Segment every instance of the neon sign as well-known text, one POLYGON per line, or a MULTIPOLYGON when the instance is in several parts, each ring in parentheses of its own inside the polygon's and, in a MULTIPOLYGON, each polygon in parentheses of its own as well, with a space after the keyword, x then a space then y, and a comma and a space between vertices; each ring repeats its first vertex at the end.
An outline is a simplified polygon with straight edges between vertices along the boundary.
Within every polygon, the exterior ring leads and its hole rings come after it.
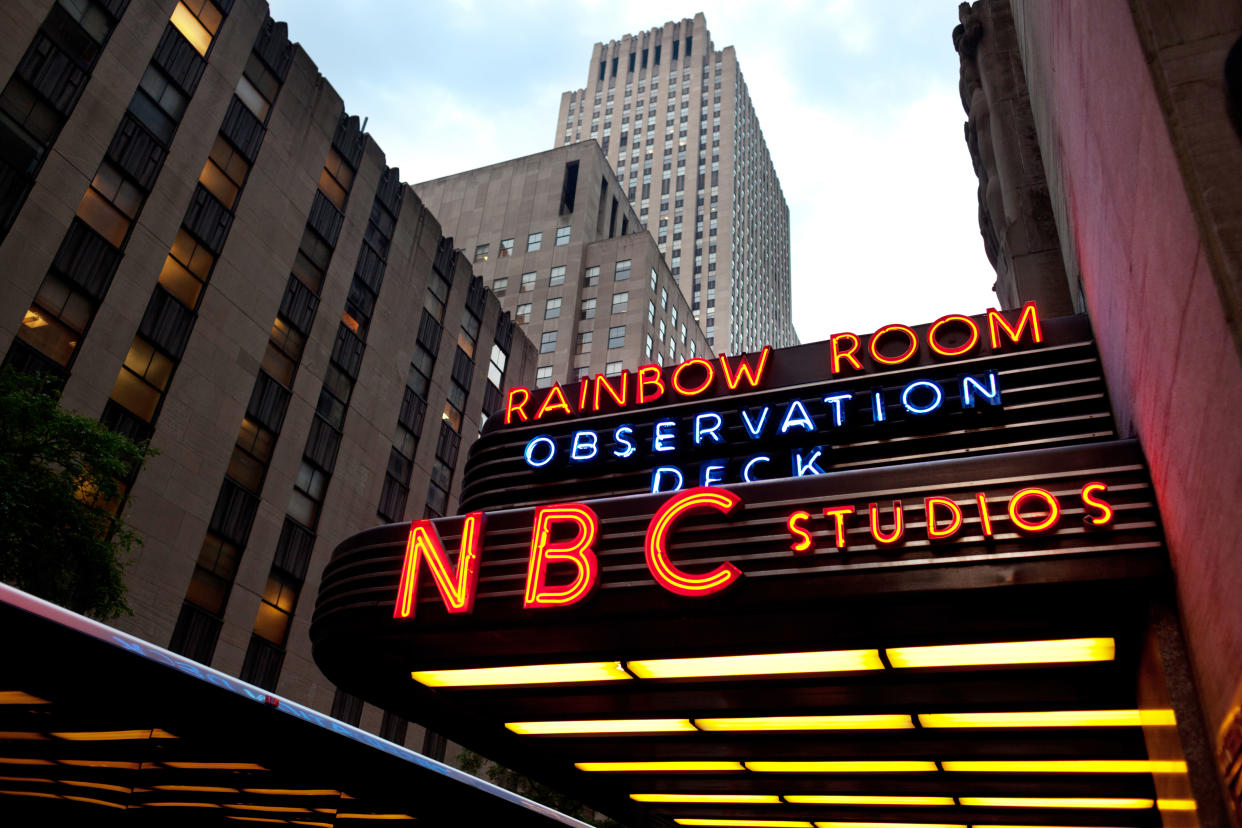
MULTIPOLYGON (((953 497, 939 493, 912 500, 842 504, 800 504, 782 520, 789 542, 774 541, 777 548, 799 556, 897 548, 910 543, 978 542, 996 537, 1001 530, 1025 536, 1055 532, 1071 510, 1081 516, 1080 525, 1089 531, 1112 525, 1117 512, 1105 497, 1109 487, 1101 481, 1088 481, 1071 498, 1040 487, 1026 487, 1004 497, 979 492, 953 497)), ((524 610, 571 606, 587 598, 598 585, 600 570, 594 549, 604 528, 595 512, 585 503, 567 503, 535 508, 532 519, 530 553, 523 599, 524 610), (556 527, 572 529, 571 537, 552 540, 556 527), (559 563, 557 583, 550 583, 549 565, 559 563), (574 572, 566 581, 566 563, 574 572)), ((672 494, 652 514, 643 539, 643 554, 650 576, 665 590, 683 597, 705 597, 724 591, 744 578, 741 568, 724 559, 705 572, 689 572, 675 564, 669 548, 679 522, 688 512, 715 514, 725 521, 744 504, 741 497, 730 490, 712 487, 696 487, 672 494)), ((417 602, 420 562, 425 560, 444 608, 449 614, 467 614, 474 608, 486 515, 476 512, 465 516, 455 571, 448 561, 440 537, 430 519, 411 523, 392 616, 399 620, 412 619, 417 602)))
MULTIPOLYGON (((719 356, 715 362, 700 357, 689 359, 666 370, 657 365, 645 365, 634 371, 624 371, 612 377, 602 374, 580 379, 576 394, 569 395, 558 383, 547 389, 511 388, 506 397, 503 422, 506 426, 532 424, 551 419, 637 408, 663 402, 682 402, 716 390, 720 396, 761 389, 773 354, 770 346, 765 346, 758 354, 747 357, 719 356)), ((1024 343, 1039 344, 1044 340, 1035 303, 1026 303, 1013 324, 997 309, 989 309, 982 325, 973 318, 959 314, 946 315, 929 325, 923 334, 904 324, 886 324, 866 338, 851 332, 833 333, 828 342, 827 377, 894 368, 908 363, 924 353, 933 360, 961 358, 971 353, 986 339, 993 352, 1024 343)))

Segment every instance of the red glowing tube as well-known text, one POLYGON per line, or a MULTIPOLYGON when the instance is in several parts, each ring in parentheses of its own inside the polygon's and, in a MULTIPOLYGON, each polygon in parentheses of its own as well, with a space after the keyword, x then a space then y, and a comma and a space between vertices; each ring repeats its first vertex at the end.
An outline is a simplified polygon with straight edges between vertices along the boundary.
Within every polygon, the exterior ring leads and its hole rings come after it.
POLYGON ((456 572, 449 563, 440 538, 431 520, 413 521, 408 536, 393 615, 396 619, 408 619, 415 615, 420 561, 425 558, 446 609, 450 613, 471 613, 475 599, 481 543, 485 516, 482 512, 472 512, 465 517, 456 572))
POLYGON ((724 589, 741 576, 740 570, 731 563, 723 563, 705 575, 692 575, 679 569, 671 562, 668 551, 668 536, 675 521, 684 513, 696 508, 708 507, 726 514, 741 502, 738 496, 724 489, 698 487, 679 492, 668 499, 654 515, 648 527, 644 544, 646 563, 658 584, 676 594, 692 597, 705 596, 724 589))
POLYGON ((582 599, 592 590, 598 580, 599 570, 598 563, 592 547, 598 534, 599 520, 593 510, 583 504, 571 503, 540 507, 535 512, 523 606, 527 609, 570 605, 582 599), (575 568, 576 573, 573 582, 558 588, 549 587, 546 582, 549 563, 569 563, 575 568), (568 541, 551 542, 550 537, 553 524, 566 522, 577 526, 577 535, 568 541))

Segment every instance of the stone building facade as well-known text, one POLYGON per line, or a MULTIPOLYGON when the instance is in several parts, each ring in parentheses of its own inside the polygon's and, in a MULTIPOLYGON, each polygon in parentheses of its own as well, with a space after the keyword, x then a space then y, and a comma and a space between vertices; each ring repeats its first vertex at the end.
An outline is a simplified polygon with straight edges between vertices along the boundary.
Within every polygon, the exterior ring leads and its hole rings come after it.
POLYGON ((306 630, 319 574, 339 539, 366 526, 452 512, 457 504, 457 467, 508 383, 530 384, 535 350, 360 125, 262 0, 21 0, 3 5, 0 72, 8 80, 0 99, 0 329, 8 365, 57 377, 65 406, 151 444, 158 452, 130 482, 125 518, 145 542, 126 574, 133 616, 116 622, 124 630, 299 701, 403 741, 405 723, 337 692, 312 664, 306 630))
POLYGON ((798 344, 792 321, 789 211, 733 47, 715 49, 702 12, 692 17, 593 46, 584 88, 563 93, 553 145, 592 139, 598 141, 638 214, 639 221, 653 236, 713 347, 720 352, 739 353, 798 344))
POLYGON ((596 142, 583 142, 415 185, 415 190, 497 296, 538 349, 536 385, 575 384, 581 377, 614 374, 646 364, 670 365, 697 356, 711 356, 713 351, 651 237, 645 231, 596 142))

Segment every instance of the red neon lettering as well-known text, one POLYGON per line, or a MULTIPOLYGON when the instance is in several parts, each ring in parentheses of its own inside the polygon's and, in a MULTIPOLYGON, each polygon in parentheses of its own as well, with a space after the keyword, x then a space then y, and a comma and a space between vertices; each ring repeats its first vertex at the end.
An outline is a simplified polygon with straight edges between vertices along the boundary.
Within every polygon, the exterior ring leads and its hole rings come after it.
POLYGON ((879 505, 873 502, 869 504, 869 520, 871 535, 880 544, 889 545, 899 542, 904 534, 904 525, 901 501, 893 501, 893 526, 889 534, 885 535, 880 528, 879 519, 879 505))
POLYGON ((730 391, 736 390, 744 378, 751 388, 756 388, 761 382, 771 348, 770 346, 765 346, 760 352, 757 367, 753 368, 742 358, 738 357, 737 374, 733 373, 729 363, 727 355, 722 354, 719 359, 726 383, 730 391))
POLYGON ((661 368, 656 365, 644 365, 639 368, 636 374, 636 404, 643 404, 660 398, 663 394, 665 389, 661 375, 661 368), (648 388, 655 388, 654 393, 650 394, 646 393, 648 388))
POLYGON ((527 421, 528 417, 525 411, 525 406, 530 400, 530 390, 523 387, 514 387, 508 391, 504 421, 506 425, 511 424, 513 415, 517 414, 522 422, 527 421))
POLYGON ((1002 329, 1013 343, 1018 343, 1029 321, 1033 340, 1037 344, 1042 342, 1042 335, 1035 303, 1032 301, 1025 304, 1022 309, 1018 320, 1016 329, 1010 325, 997 309, 988 309, 987 316, 989 328, 991 346, 994 350, 999 348, 1001 344, 1000 334, 1002 329))
POLYGON ((585 411, 587 403, 588 393, 590 389, 590 377, 583 377, 580 383, 580 387, 578 405, 578 413, 585 411))
POLYGON ((899 324, 889 324, 876 331, 870 338, 868 346, 868 351, 872 359, 882 365, 893 366, 901 364, 913 357, 918 350, 918 342, 915 332, 907 326, 899 324), (893 332, 900 332, 909 338, 909 346, 899 357, 888 357, 880 353, 878 346, 879 342, 887 335, 893 332))
POLYGON ((710 572, 699 576, 691 575, 677 568, 669 558, 667 539, 673 524, 682 514, 694 508, 709 507, 726 514, 741 502, 738 496, 724 489, 697 487, 677 493, 664 503, 652 518, 646 533, 644 546, 647 565, 658 584, 676 594, 692 597, 705 596, 723 589, 735 581, 742 573, 732 563, 722 563, 710 572))
POLYGON ((714 368, 710 362, 702 358, 694 358, 679 364, 672 373, 671 382, 674 389, 680 395, 689 397, 697 395, 707 390, 714 381, 714 368), (705 371, 705 376, 701 384, 692 388, 684 387, 681 383, 681 374, 688 367, 693 365, 701 365, 705 371))
POLYGON ((1085 484, 1081 491, 1081 497, 1086 508, 1098 509, 1100 514, 1095 516, 1085 515, 1084 522, 1094 526, 1103 526, 1111 522, 1114 516, 1114 511, 1110 504, 1093 496, 1097 492, 1102 493, 1107 490, 1106 484, 1096 481, 1085 484))
POLYGON ((862 370, 863 366, 855 355, 860 345, 859 338, 854 333, 844 332, 832 335, 830 340, 831 350, 832 371, 834 375, 841 372, 841 361, 846 359, 855 370, 862 370), (850 342, 848 349, 842 350, 838 347, 840 342, 850 342))
POLYGON ((929 346, 937 355, 949 357, 960 356, 970 352, 979 341, 980 333, 978 326, 970 317, 958 314, 951 314, 936 320, 929 328, 927 337, 929 346), (969 337, 964 344, 952 348, 941 345, 936 338, 937 331, 943 326, 953 322, 959 322, 965 324, 969 331, 969 337))
POLYGON ((413 521, 408 536, 393 617, 399 619, 411 618, 415 614, 420 561, 425 558, 446 609, 450 613, 470 613, 475 599, 481 542, 485 516, 482 512, 473 512, 466 515, 461 536, 456 573, 449 563, 436 528, 430 520, 413 521))
POLYGON ((598 563, 592 547, 598 534, 599 522, 595 513, 587 505, 571 503, 537 508, 535 514, 523 607, 527 609, 574 604, 593 590, 598 578, 598 563), (575 567, 576 573, 573 582, 560 588, 549 588, 546 582, 549 563, 568 563, 575 567), (554 542, 550 540, 551 528, 557 523, 569 523, 577 526, 577 535, 570 540, 554 542))
POLYGON ((1029 532, 1043 532, 1052 527, 1057 521, 1060 515, 1060 504, 1056 497, 1048 491, 1038 487, 1028 487, 1014 494, 1008 503, 1008 514, 1011 520, 1019 529, 1029 532), (1023 502, 1032 498, 1043 501, 1046 513, 1045 517, 1038 521, 1029 521, 1020 514, 1020 509, 1023 502))
POLYGON ((548 392, 534 417, 535 420, 539 420, 547 413, 551 411, 562 411, 566 414, 573 414, 563 392, 558 383, 554 383, 548 392))
POLYGON ((600 411, 601 389, 606 392, 616 405, 623 408, 627 405, 628 397, 628 372, 623 371, 620 375, 620 387, 619 392, 612 386, 605 375, 596 375, 594 383, 593 411, 600 411))
POLYGON ((986 537, 993 537, 993 532, 989 510, 989 505, 985 493, 979 492, 975 497, 978 509, 982 534, 986 537))
POLYGON ((959 506, 950 498, 939 496, 925 497, 925 508, 928 538, 932 540, 938 540, 950 537, 958 532, 963 523, 963 515, 959 506), (947 509, 950 515, 949 525, 943 528, 939 528, 936 512, 938 506, 947 509))
POLYGON ((792 551, 796 554, 806 554, 814 550, 814 542, 809 532, 799 524, 810 519, 809 512, 799 510, 790 514, 787 520, 787 528, 796 540, 791 545, 792 551))
POLYGON ((838 507, 824 507, 823 514, 834 519, 834 537, 835 545, 838 550, 843 550, 846 548, 847 536, 845 525, 845 518, 856 513, 854 508, 850 506, 842 506, 838 507))

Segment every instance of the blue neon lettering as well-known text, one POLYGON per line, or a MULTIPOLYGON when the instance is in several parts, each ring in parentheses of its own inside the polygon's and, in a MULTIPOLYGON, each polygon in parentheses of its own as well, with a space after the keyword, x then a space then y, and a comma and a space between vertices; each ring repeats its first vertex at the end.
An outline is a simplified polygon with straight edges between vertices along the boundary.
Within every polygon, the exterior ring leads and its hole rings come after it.
POLYGON ((662 466, 657 468, 653 471, 651 493, 658 493, 664 491, 680 491, 684 482, 684 478, 681 472, 678 468, 670 466, 662 466), (670 489, 666 489, 662 488, 662 482, 663 478, 666 473, 672 475, 675 479, 675 485, 670 489))
POLYGON ((822 452, 822 447, 817 447, 804 459, 801 452, 794 450, 793 455, 796 476, 820 475, 825 473, 817 464, 822 452))
POLYGON ((747 461, 743 468, 742 476, 745 482, 754 482, 755 479, 752 475, 751 471, 754 466, 761 462, 765 463, 770 462, 771 457, 764 455, 757 455, 747 461))
POLYGON ((907 385, 903 390, 901 396, 901 402, 903 406, 909 413, 917 415, 924 415, 932 412, 939 408, 943 401, 943 391, 937 383, 929 380, 918 380, 907 385), (930 404, 923 406, 916 406, 909 401, 914 390, 919 388, 929 388, 933 393, 933 399, 930 404))
POLYGON ((665 452, 675 450, 675 446, 671 444, 676 438, 675 430, 676 423, 672 420, 663 420, 656 423, 654 427, 653 446, 653 450, 657 452, 665 452))
POLYGON ((765 406, 760 410, 760 414, 757 423, 752 423, 750 416, 746 410, 739 410, 745 427, 751 438, 758 438, 763 432, 769 412, 769 407, 765 406))
POLYGON ((710 436, 714 442, 724 442, 723 437, 718 433, 723 424, 723 420, 720 414, 713 412, 704 412, 699 414, 695 417, 694 436, 694 441, 696 445, 701 444, 703 436, 710 436), (704 427, 704 420, 710 420, 714 423, 709 427, 704 427))
POLYGON ((548 464, 554 457, 556 448, 555 443, 548 435, 540 435, 531 439, 527 444, 525 448, 524 454, 527 464, 535 468, 538 468, 548 464), (546 443, 546 455, 540 460, 535 460, 535 451, 536 447, 546 443))
POLYGON ((724 482, 725 463, 717 461, 704 464, 701 471, 701 478, 700 485, 705 486, 711 486, 724 482))
POLYGON ((583 430, 574 432, 571 451, 570 459, 574 461, 581 461, 593 459, 598 453, 598 439, 595 431, 583 430))
POLYGON ((788 406, 779 430, 783 434, 793 427, 798 426, 807 431, 815 431, 815 426, 808 413, 800 400, 793 400, 788 406))
POLYGON ((824 397, 823 402, 832 406, 834 424, 838 427, 842 426, 844 422, 843 402, 852 399, 853 394, 849 392, 841 392, 843 393, 832 394, 824 397))
POLYGON ((612 435, 614 439, 622 448, 613 450, 613 455, 619 458, 625 458, 630 456, 636 452, 636 444, 629 439, 633 433, 633 427, 628 425, 624 425, 617 428, 612 435))
POLYGON ((883 422, 886 418, 886 412, 882 394, 882 389, 877 389, 872 392, 872 410, 874 422, 883 422))
POLYGON ((961 380, 961 395, 963 408, 974 408, 976 403, 975 393, 986 400, 990 406, 1001 405, 1001 395, 996 371, 988 371, 986 375, 989 383, 986 389, 974 376, 964 376, 961 380))

